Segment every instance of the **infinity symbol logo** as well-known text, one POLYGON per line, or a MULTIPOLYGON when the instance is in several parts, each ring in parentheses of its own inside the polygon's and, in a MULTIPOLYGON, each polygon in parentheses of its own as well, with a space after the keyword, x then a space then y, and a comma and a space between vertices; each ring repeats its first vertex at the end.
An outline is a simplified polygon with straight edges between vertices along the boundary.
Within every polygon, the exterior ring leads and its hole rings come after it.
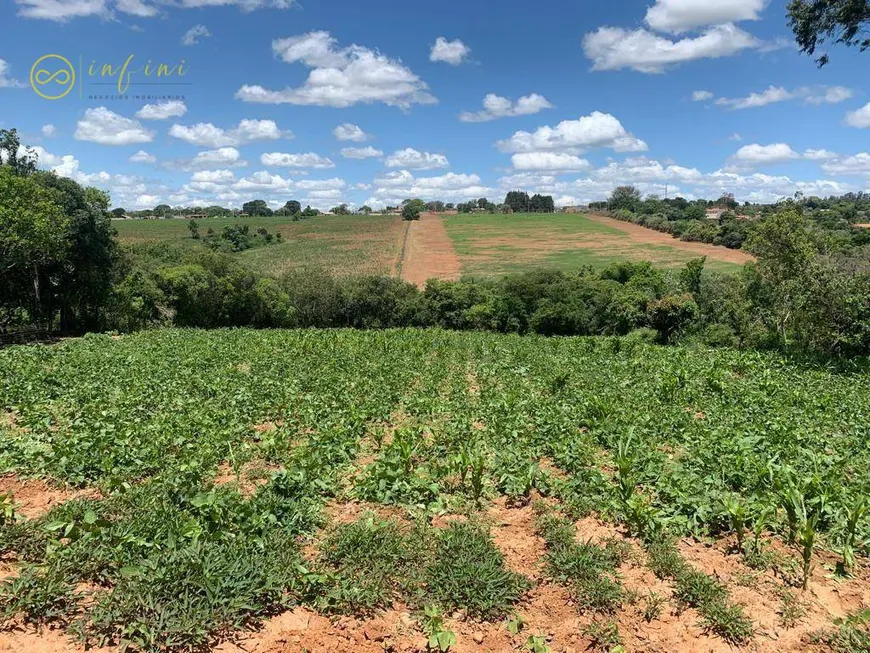
POLYGON ((61 55, 49 54, 40 58, 33 64, 30 74, 30 83, 35 92, 42 97, 49 100, 57 100, 67 95, 72 89, 75 83, 75 70, 70 61, 61 55), (56 85, 60 85, 60 91, 55 93, 56 85), (41 90, 48 85, 52 85, 51 89, 41 90), (47 66, 41 67, 45 61, 47 66))

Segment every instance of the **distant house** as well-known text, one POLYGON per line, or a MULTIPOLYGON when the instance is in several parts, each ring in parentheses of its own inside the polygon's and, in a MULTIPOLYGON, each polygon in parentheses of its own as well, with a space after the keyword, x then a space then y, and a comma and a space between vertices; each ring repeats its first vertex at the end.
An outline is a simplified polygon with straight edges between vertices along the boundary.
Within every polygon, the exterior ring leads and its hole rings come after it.
POLYGON ((720 220, 722 216, 727 210, 720 208, 707 208, 705 218, 708 220, 720 220))
POLYGON ((564 213, 575 214, 581 213, 585 212, 589 208, 581 206, 565 206, 567 207, 562 207, 561 211, 564 213))
POLYGON ((204 219, 208 218, 208 215, 203 213, 194 213, 196 214, 192 214, 185 216, 184 217, 184 218, 189 220, 200 219, 204 219))

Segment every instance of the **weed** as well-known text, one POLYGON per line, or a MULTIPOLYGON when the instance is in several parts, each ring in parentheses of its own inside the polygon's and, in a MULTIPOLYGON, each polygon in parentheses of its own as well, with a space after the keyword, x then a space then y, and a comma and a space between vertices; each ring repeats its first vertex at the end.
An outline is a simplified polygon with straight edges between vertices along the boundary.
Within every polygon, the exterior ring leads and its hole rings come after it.
POLYGON ((648 623, 658 619, 661 615, 663 606, 666 602, 665 598, 654 592, 650 592, 646 598, 644 610, 643 614, 644 620, 648 623))
POLYGON ((74 586, 66 580, 61 570, 54 568, 44 570, 34 567, 28 567, 16 578, 5 581, 0 586, 0 623, 20 617, 24 622, 38 625, 53 624, 67 624, 77 611, 79 595, 75 591, 74 586))
POLYGON ((553 577, 569 587, 581 610, 609 613, 615 612, 625 599, 625 593, 617 578, 617 568, 627 557, 628 551, 625 545, 614 540, 603 547, 588 542, 580 543, 575 540, 575 529, 570 521, 554 512, 543 513, 538 522, 538 527, 547 544, 547 565, 553 577))
POLYGON ((805 604, 801 601, 800 597, 788 588, 782 588, 779 593, 781 601, 781 606, 779 612, 781 624, 786 628, 794 628, 797 624, 806 614, 807 610, 805 604))
POLYGON ((605 653, 613 652, 614 648, 622 645, 622 638, 616 623, 611 621, 601 621, 595 620, 583 629, 583 634, 592 640, 587 650, 605 653))
POLYGON ((428 637, 427 646, 428 650, 433 651, 447 652, 451 647, 455 646, 456 640, 455 634, 445 626, 442 612, 435 606, 429 606, 424 607, 423 629, 428 637))
POLYGON ((753 636, 754 628, 751 620, 746 617, 741 606, 729 603, 727 590, 714 578, 692 567, 683 559, 672 542, 661 540, 649 546, 650 566, 654 573, 659 577, 673 580, 675 585, 674 595, 681 604, 695 608, 701 613, 703 626, 712 631, 731 643, 738 644, 745 643, 753 636))
POLYGON ((527 578, 506 569, 502 555, 495 546, 487 532, 477 524, 453 522, 438 534, 433 559, 426 572, 426 582, 429 594, 443 608, 452 610, 463 609, 471 616, 486 619, 498 618, 507 614, 529 586, 527 578))
POLYGON ((828 646, 836 653, 870 653, 870 609, 866 608, 844 619, 838 619, 833 622, 838 629, 830 631, 821 631, 816 633, 811 637, 811 641, 828 646))
POLYGON ((393 521, 377 521, 374 517, 365 517, 355 522, 341 526, 327 537, 321 548, 320 561, 331 574, 330 583, 318 600, 322 607, 330 610, 355 614, 363 614, 391 605, 398 586, 410 572, 406 563, 409 555, 406 538, 393 521))
POLYGON ((550 653, 551 651, 544 636, 536 635, 530 635, 525 644, 525 649, 531 653, 550 653))

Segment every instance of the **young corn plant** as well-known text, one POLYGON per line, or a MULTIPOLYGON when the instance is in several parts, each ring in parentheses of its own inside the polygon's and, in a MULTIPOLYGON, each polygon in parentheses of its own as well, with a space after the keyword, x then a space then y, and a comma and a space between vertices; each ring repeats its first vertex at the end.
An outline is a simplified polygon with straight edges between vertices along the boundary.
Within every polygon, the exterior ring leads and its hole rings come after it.
POLYGON ((635 466, 636 458, 634 450, 634 436, 632 431, 627 436, 619 441, 617 445, 617 450, 614 459, 616 466, 618 485, 619 483, 619 497, 622 503, 626 504, 635 491, 636 485, 635 466))
POLYGON ((748 511, 745 501, 739 496, 733 494, 726 497, 723 502, 725 514, 728 516, 731 528, 735 533, 737 541, 737 551, 743 552, 744 548, 744 538, 746 529, 746 525, 749 518, 748 511))
POLYGON ((847 515, 845 533, 845 537, 842 549, 842 561, 839 565, 844 575, 853 573, 856 566, 855 552, 854 549, 857 536, 858 526, 870 507, 865 496, 859 496, 848 510, 847 515))

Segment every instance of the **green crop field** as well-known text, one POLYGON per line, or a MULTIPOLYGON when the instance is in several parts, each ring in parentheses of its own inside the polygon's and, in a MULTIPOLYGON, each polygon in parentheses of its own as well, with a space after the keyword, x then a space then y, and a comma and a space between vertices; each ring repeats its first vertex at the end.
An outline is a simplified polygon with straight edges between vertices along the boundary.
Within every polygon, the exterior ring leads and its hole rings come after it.
POLYGON ((628 260, 649 260, 659 267, 678 267, 690 260, 704 255, 708 257, 707 268, 716 271, 735 271, 741 263, 739 254, 725 248, 693 243, 684 243, 650 230, 641 229, 635 233, 627 233, 623 225, 615 221, 607 223, 576 213, 498 215, 480 214, 445 217, 445 224, 461 262, 463 273, 470 276, 490 276, 523 271, 536 267, 546 267, 564 270, 573 270, 586 265, 602 268, 613 262, 628 260))
POLYGON ((802 650, 811 637, 838 650, 861 635, 859 618, 835 627, 834 618, 859 608, 868 587, 865 559, 868 525, 863 515, 870 484, 870 378, 866 373, 798 366, 770 353, 655 347, 629 338, 543 338, 438 331, 211 331, 161 330, 115 338, 95 335, 50 346, 19 346, 0 350, 0 578, 0 620, 52 625, 80 643, 128 645, 134 651, 203 651, 281 613, 296 615, 277 636, 296 643, 255 650, 469 650, 473 641, 484 650, 681 650, 690 636, 693 650, 802 650))
MULTIPOLYGON (((312 219, 296 221, 286 217, 205 218, 197 221, 203 235, 209 227, 219 234, 225 226, 247 224, 252 231, 262 227, 273 233, 281 233, 284 242, 244 251, 237 255, 237 259, 261 274, 279 275, 284 271, 302 267, 315 266, 341 275, 354 274, 390 274, 400 251, 404 227, 400 217, 394 216, 354 216, 322 216, 312 219)), ((132 243, 191 240, 186 220, 180 219, 160 220, 113 220, 121 242, 132 243)))

